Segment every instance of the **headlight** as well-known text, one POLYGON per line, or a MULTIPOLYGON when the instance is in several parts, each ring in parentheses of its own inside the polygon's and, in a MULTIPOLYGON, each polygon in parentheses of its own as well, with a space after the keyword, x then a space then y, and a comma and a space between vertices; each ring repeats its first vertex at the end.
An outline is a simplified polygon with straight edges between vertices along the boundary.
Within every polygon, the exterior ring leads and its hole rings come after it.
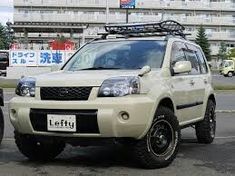
POLYGON ((17 86, 16 90, 16 94, 20 96, 24 96, 35 97, 35 78, 30 77, 26 77, 21 79, 20 80, 17 86))
POLYGON ((124 77, 120 77, 112 78, 108 79, 103 82, 99 91, 98 97, 119 97, 132 94, 139 94, 140 90, 140 82, 138 77, 130 76, 122 76, 124 77))

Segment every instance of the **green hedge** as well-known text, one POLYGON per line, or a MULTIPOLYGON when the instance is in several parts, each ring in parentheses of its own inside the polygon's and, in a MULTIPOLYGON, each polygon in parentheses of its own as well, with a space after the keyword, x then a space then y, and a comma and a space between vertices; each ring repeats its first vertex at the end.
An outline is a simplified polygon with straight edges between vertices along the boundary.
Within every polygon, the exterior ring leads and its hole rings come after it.
POLYGON ((214 85, 214 89, 217 90, 235 90, 235 85, 214 85))
POLYGON ((17 80, 11 79, 0 79, 0 87, 5 88, 15 88, 17 84, 17 80))

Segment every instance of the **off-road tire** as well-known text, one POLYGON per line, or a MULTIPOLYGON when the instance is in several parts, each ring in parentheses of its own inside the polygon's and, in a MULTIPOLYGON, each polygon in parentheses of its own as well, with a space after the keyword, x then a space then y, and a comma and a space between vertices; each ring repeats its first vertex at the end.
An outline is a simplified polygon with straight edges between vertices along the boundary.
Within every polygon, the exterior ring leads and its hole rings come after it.
POLYGON ((1 143, 3 138, 4 132, 4 118, 3 113, 1 107, 0 109, 0 145, 1 143))
MULTIPOLYGON (((168 166, 175 158, 178 152, 179 145, 181 136, 180 133, 179 123, 176 117, 172 111, 168 108, 162 106, 160 107, 159 107, 156 113, 151 127, 146 135, 143 139, 137 141, 135 145, 133 147, 134 156, 141 165, 142 167, 150 169, 160 168, 168 166), (155 149, 160 149, 157 144, 161 145, 161 142, 158 141, 166 139, 167 141, 166 147, 166 151, 161 154, 157 154, 157 152, 161 152, 155 149), (167 127, 168 128, 160 128, 161 126, 160 125, 167 127), (170 138, 169 135, 161 135, 165 133, 166 134, 170 134, 170 138), (169 128, 171 132, 169 133, 169 128), (169 140, 171 142, 168 144, 169 140), (158 134, 157 130, 159 130, 158 134), (151 135, 155 135, 151 137, 151 135)), ((166 142, 162 142, 163 145, 166 142)))
POLYGON ((35 161, 48 161, 53 159, 57 156, 64 150, 65 146, 66 145, 62 142, 56 141, 50 140, 52 141, 43 141, 37 140, 34 136, 26 135, 21 134, 15 131, 15 142, 20 152, 24 155, 30 160, 35 161))
POLYGON ((208 144, 212 143, 215 137, 216 125, 216 119, 215 108, 215 104, 212 100, 208 100, 207 106, 205 114, 203 121, 198 122, 195 127, 197 139, 199 143, 208 144))

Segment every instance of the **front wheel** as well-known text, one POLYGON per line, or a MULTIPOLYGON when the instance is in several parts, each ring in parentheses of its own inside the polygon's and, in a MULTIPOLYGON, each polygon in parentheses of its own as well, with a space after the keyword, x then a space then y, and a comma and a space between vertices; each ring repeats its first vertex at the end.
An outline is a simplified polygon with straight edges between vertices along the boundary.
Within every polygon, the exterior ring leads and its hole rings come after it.
POLYGON ((173 112, 168 108, 164 107, 159 107, 156 113, 155 118, 150 129, 145 137, 137 142, 134 146, 134 153, 137 159, 142 165, 143 167, 151 169, 156 168, 160 168, 168 166, 175 158, 177 154, 180 141, 180 132, 179 123, 173 112))
POLYGON ((17 146, 21 153, 31 160, 36 161, 45 161, 52 160, 64 150, 65 145, 63 142, 51 140, 49 141, 36 140, 38 139, 33 136, 20 134, 19 132, 15 132, 15 141, 17 146))
POLYGON ((212 100, 208 100, 206 111, 203 121, 197 123, 196 126, 196 135, 199 143, 209 144, 212 143, 215 137, 216 125, 216 119, 215 108, 215 104, 212 100))
POLYGON ((233 76, 233 72, 229 72, 228 75, 228 77, 232 77, 233 76))
POLYGON ((3 138, 4 130, 4 120, 3 113, 0 107, 0 145, 1 143, 3 138))

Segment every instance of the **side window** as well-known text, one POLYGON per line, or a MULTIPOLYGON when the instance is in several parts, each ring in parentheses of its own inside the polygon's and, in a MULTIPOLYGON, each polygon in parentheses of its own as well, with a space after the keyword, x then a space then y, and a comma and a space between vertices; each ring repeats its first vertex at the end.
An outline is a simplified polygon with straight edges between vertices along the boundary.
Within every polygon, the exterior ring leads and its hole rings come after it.
POLYGON ((173 68, 176 62, 181 61, 186 61, 186 58, 184 53, 185 47, 183 43, 179 42, 174 42, 172 46, 171 57, 171 68, 173 68))
POLYGON ((203 75, 204 74, 208 73, 208 68, 206 64, 205 57, 204 57, 200 48, 197 48, 196 53, 197 56, 201 67, 201 71, 203 75))
POLYGON ((191 62, 192 68, 192 70, 190 74, 194 75, 199 74, 201 73, 200 66, 196 53, 197 52, 195 52, 191 50, 187 50, 185 51, 186 59, 191 62))

